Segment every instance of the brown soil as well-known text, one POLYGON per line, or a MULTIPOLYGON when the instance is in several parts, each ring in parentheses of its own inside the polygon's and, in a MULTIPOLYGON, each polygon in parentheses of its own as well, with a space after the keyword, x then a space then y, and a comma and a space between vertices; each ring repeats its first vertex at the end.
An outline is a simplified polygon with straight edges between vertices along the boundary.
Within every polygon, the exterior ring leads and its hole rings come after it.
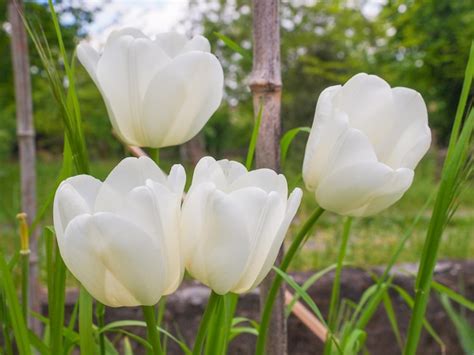
MULTIPOLYGON (((206 303, 209 290, 196 282, 186 280, 177 292, 168 297, 165 318, 165 326, 173 334, 183 337, 187 344, 192 344, 194 336, 206 303)), ((383 308, 380 306, 366 329, 368 333, 366 347, 370 354, 392 355, 401 353, 383 308)), ((442 262, 437 265, 436 280, 451 288, 462 292, 470 300, 474 300, 474 261, 465 262, 442 262)), ((428 320, 444 342, 446 354, 463 354, 455 329, 434 293, 431 298, 428 308, 428 320)), ((322 353, 322 344, 295 316, 290 315, 288 327, 289 355, 312 354, 322 353)), ((348 268, 343 271, 341 293, 342 297, 357 302, 363 293, 373 282, 368 272, 360 269, 348 268)), ((321 310, 323 315, 327 314, 334 273, 328 273, 309 289, 309 293, 321 310)), ((237 312, 238 315, 258 320, 258 292, 251 292, 240 299, 237 312)), ((402 335, 406 333, 410 316, 410 309, 399 295, 393 291, 391 297, 402 335)), ((106 322, 127 319, 141 319, 140 308, 108 308, 106 314, 106 322)), ((241 335, 232 342, 229 354, 252 354, 255 344, 255 337, 251 335, 241 335)), ((442 348, 424 331, 420 342, 418 354, 443 354, 442 348)), ((399 271, 415 267, 409 265, 397 268, 394 283, 413 294, 413 278, 399 271)), ((306 272, 293 274, 296 281, 301 284, 313 273, 306 272)), ((168 354, 182 354, 180 350, 172 341, 168 341, 168 354)), ((131 328, 135 333, 145 336, 144 329, 131 328)), ((471 322, 474 322, 474 313, 470 312, 469 317, 471 322)), ((68 298, 73 301, 74 295, 70 294, 68 298)), ((142 352, 137 348, 137 354, 142 352)), ((371 271, 380 272, 376 269, 371 271)))

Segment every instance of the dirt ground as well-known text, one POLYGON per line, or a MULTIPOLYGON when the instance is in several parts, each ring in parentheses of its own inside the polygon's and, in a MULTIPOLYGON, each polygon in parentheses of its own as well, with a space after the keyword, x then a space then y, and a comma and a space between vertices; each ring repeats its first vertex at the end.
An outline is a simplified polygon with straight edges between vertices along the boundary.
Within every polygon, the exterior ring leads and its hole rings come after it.
MULTIPOLYGON (((209 292, 207 288, 195 282, 185 281, 177 292, 168 297, 165 318, 165 326, 171 332, 184 338, 187 344, 192 344, 194 336, 206 303, 209 292)), ((418 354, 463 354, 453 325, 439 302, 437 295, 432 295, 428 308, 428 320, 444 342, 445 348, 444 352, 431 336, 424 332, 420 342, 418 354)), ((455 262, 451 261, 438 263, 436 274, 437 281, 463 293, 469 299, 474 299, 474 261, 455 262)), ((380 306, 368 326, 367 349, 370 354, 392 355, 401 353, 383 308, 380 306)), ((288 346, 290 355, 317 354, 322 353, 322 344, 295 316, 291 315, 288 324, 288 346)), ((360 269, 348 268, 343 271, 341 293, 342 297, 357 302, 363 293, 373 282, 368 272, 360 269)), ((322 311, 323 315, 327 314, 334 273, 328 273, 309 289, 310 294, 322 311)), ((242 297, 238 305, 237 315, 258 319, 258 293, 255 291, 242 297)), ((410 309, 396 292, 391 292, 392 300, 402 335, 407 331, 410 314, 410 309)), ((255 346, 255 337, 251 335, 240 335, 231 344, 229 354, 252 354, 255 346)), ((141 311, 137 308, 107 308, 106 322, 122 319, 141 319, 141 311)), ((413 279, 401 270, 414 271, 414 265, 404 265, 396 268, 394 282, 412 294, 413 279)), ((294 277, 301 285, 312 273, 294 273, 294 277)), ((182 353, 173 342, 168 341, 168 353, 173 355, 182 353)), ((131 328, 131 330, 145 336, 144 329, 131 328)), ((73 292, 68 298, 71 303, 74 297, 73 292)), ((471 311, 469 318, 474 322, 474 315, 471 311)), ((380 272, 376 269, 371 271, 380 272)))

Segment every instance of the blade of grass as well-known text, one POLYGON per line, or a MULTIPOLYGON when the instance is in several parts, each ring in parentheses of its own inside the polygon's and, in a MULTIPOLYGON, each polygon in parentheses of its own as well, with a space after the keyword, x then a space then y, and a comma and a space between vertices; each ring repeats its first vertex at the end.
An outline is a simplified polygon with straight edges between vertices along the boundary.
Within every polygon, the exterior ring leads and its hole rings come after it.
MULTIPOLYGON (((336 329, 335 328, 337 316, 337 310, 339 305, 340 291, 340 278, 341 278, 343 262, 347 251, 347 247, 353 218, 347 216, 344 224, 342 236, 341 243, 338 256, 336 269, 331 295, 329 311, 328 319, 328 323, 331 333, 335 333, 336 329)), ((332 342, 328 340, 325 344, 324 353, 326 355, 331 353, 332 342)))
POLYGON ((48 293, 51 302, 48 305, 48 309, 50 320, 50 348, 53 354, 63 354, 63 332, 65 312, 65 298, 66 276, 66 267, 61 257, 56 241, 54 239, 54 261, 52 273, 48 275, 53 280, 49 282, 52 286, 48 293))
POLYGON ((453 324, 455 325, 459 340, 461 344, 465 354, 470 354, 474 353, 474 337, 472 336, 474 333, 474 327, 471 326, 467 319, 463 317, 455 311, 449 300, 448 296, 445 294, 441 294, 440 297, 441 302, 453 324))
POLYGON ((436 264, 439 247, 443 230, 445 228, 454 191, 453 191, 458 184, 459 173, 465 163, 474 124, 474 111, 471 111, 462 130, 458 141, 452 154, 444 164, 441 183, 435 203, 423 250, 416 282, 415 303, 412 316, 410 320, 407 342, 404 351, 406 355, 415 355, 422 327, 422 322, 429 298, 433 271, 436 264))
POLYGON ((253 129, 251 138, 246 159, 246 167, 248 171, 252 168, 255 151, 258 138, 261 121, 263 112, 263 106, 261 103, 259 109, 253 129))
POLYGON ((2 286, 9 312, 8 312, 17 346, 19 352, 23 355, 27 355, 31 354, 28 331, 25 321, 23 317, 21 307, 16 293, 16 289, 9 269, 2 250, 0 250, 0 284, 2 286))
POLYGON ((285 165, 287 154, 290 146, 296 136, 301 132, 305 132, 309 133, 311 129, 309 128, 311 127, 297 127, 292 129, 291 129, 284 134, 280 141, 280 151, 281 159, 280 157, 281 165, 283 166, 285 165))
MULTIPOLYGON (((445 348, 445 344, 428 321, 424 318, 423 317, 422 324, 422 325, 431 336, 438 344, 440 347, 441 353, 444 354, 446 353, 445 348)), ((404 301, 409 307, 409 308, 413 310, 415 303, 415 302, 411 296, 402 288, 396 285, 391 285, 391 289, 392 287, 401 297, 404 301)))
POLYGON ((388 317, 392 330, 396 338, 397 344, 399 345, 400 351, 403 351, 403 344, 402 339, 400 333, 398 322, 389 293, 385 291, 383 298, 383 302, 387 317, 388 317))
POLYGON ((252 52, 243 48, 229 37, 223 34, 218 32, 214 32, 214 35, 224 42, 224 44, 235 52, 238 53, 244 58, 251 61, 252 59, 252 52))
MULTIPOLYGON (((107 332, 120 330, 123 331, 122 327, 147 327, 146 323, 142 321, 130 320, 124 320, 112 322, 106 325, 100 330, 99 329, 99 334, 103 332, 107 332)), ((175 342, 183 351, 186 355, 190 355, 191 352, 188 346, 170 333, 164 329, 157 327, 158 331, 162 333, 175 342)))
POLYGON ((432 287, 441 294, 443 294, 464 307, 474 312, 474 302, 467 299, 463 296, 448 287, 441 284, 435 281, 432 282, 432 287))
POLYGON ((455 144, 457 143, 461 128, 462 119, 467 105, 467 101, 469 96, 470 90, 474 76, 474 41, 472 41, 464 78, 462 89, 459 102, 457 108, 456 112, 447 154, 446 159, 447 160, 449 159, 455 148, 455 144))
MULTIPOLYGON (((322 277, 328 273, 336 268, 336 264, 333 264, 321 270, 314 274, 305 281, 301 287, 304 291, 306 291, 316 282, 322 277)), ((286 307, 285 314, 287 318, 291 313, 293 307, 300 297, 299 294, 295 294, 292 300, 286 307)))

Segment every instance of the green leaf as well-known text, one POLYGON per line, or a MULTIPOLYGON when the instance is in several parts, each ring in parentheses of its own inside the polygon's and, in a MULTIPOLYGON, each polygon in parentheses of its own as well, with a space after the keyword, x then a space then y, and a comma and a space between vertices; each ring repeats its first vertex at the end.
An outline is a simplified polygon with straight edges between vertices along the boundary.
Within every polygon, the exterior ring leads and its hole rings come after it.
MULTIPOLYGON (((108 332, 117 330, 118 328, 129 327, 146 327, 146 323, 142 321, 130 320, 124 320, 112 322, 106 325, 98 331, 99 334, 103 332, 108 332)), ((161 327, 157 327, 158 331, 165 335, 179 345, 182 350, 187 354, 191 354, 192 352, 186 344, 175 337, 170 333, 161 327)))
MULTIPOLYGON (((48 266, 52 269, 48 272, 48 283, 51 287, 48 294, 49 301, 48 308, 50 320, 50 346, 52 354, 62 354, 63 350, 63 334, 65 311, 66 271, 66 267, 63 261, 54 236, 51 233, 48 238, 50 239, 54 238, 52 242, 54 257, 54 261, 51 261, 52 265, 48 266), (49 280, 50 277, 53 280, 49 280)), ((48 228, 47 231, 52 232, 48 228)))
POLYGON ((432 281, 432 287, 441 294, 443 295, 443 294, 464 307, 470 310, 470 311, 474 311, 474 303, 448 287, 439 283, 435 281, 432 281))
POLYGON ((29 330, 28 329, 29 340, 32 346, 36 349, 39 354, 44 355, 52 354, 47 346, 33 331, 29 330))
MULTIPOLYGON (((330 272, 336 268, 336 264, 333 264, 319 271, 311 276, 304 282, 302 286, 301 285, 302 290, 306 291, 316 282, 323 276, 330 272)), ((292 299, 290 303, 286 306, 285 312, 285 316, 288 317, 291 313, 292 309, 296 303, 300 298, 299 294, 295 294, 292 299)))
POLYGON ((24 320, 13 280, 2 250, 0 250, 0 284, 3 290, 9 311, 9 319, 10 319, 17 346, 20 354, 25 355, 31 354, 28 330, 24 320))
POLYGON ((397 319, 389 293, 385 291, 383 298, 384 307, 391 326, 392 330, 394 333, 401 352, 403 351, 403 344, 399 329, 398 323, 397 319))
POLYGON ((441 302, 451 320, 455 326, 461 344, 463 348, 465 354, 474 354, 474 336, 473 338, 474 331, 474 327, 471 326, 467 319, 463 317, 455 311, 450 302, 448 294, 441 294, 440 297, 441 302))
MULTIPOLYGON (((441 353, 445 354, 445 348, 446 348, 444 343, 440 337, 436 332, 429 322, 424 317, 423 320, 423 325, 424 327, 435 341, 437 342, 440 347, 441 353)), ((415 303, 413 299, 405 290, 400 287, 396 285, 392 285, 391 287, 400 295, 405 302, 410 308, 411 309, 413 309, 415 303)))
POLYGON ((251 139, 249 145, 248 152, 246 160, 246 167, 249 171, 252 167, 255 151, 258 138, 261 121, 263 112, 263 106, 261 102, 259 109, 255 122, 252 133, 251 139))
POLYGON ((288 285, 292 287, 295 291, 305 302, 322 323, 327 327, 327 324, 319 309, 316 304, 305 290, 303 290, 301 286, 296 283, 292 277, 276 267, 272 267, 284 280, 288 285))
POLYGON ((351 332, 345 345, 343 349, 343 354, 358 354, 363 346, 365 342, 367 335, 365 331, 358 329, 356 329, 351 332))
POLYGON ((133 350, 129 339, 126 335, 123 340, 124 348, 124 355, 133 355, 133 350))
POLYGON ((305 132, 310 133, 311 129, 310 127, 298 127, 290 130, 285 133, 281 139, 280 142, 281 165, 284 166, 285 164, 288 151, 289 147, 293 141, 296 136, 301 132, 305 132))
POLYGON ((244 58, 248 60, 252 60, 252 55, 250 51, 243 48, 238 44, 227 36, 223 34, 218 32, 214 32, 214 35, 224 42, 224 44, 235 52, 238 53, 244 58))

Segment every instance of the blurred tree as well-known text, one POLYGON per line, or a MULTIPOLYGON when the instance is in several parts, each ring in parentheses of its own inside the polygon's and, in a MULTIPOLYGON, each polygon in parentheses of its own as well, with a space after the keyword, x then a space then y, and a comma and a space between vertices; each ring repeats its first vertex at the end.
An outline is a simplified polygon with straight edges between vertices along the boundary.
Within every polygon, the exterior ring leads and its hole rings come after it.
MULTIPOLYGON (((292 0, 281 2, 283 90, 282 120, 284 131, 292 127, 311 124, 317 99, 321 91, 328 86, 343 83, 354 74, 363 71, 382 76, 393 86, 405 86, 414 88, 422 93, 429 108, 431 125, 443 142, 449 133, 461 87, 470 44, 474 36, 474 0, 392 0, 382 4, 371 1, 306 1, 292 0)), ((242 147, 247 143, 252 119, 251 98, 245 82, 250 70, 250 61, 219 40, 214 50, 224 65, 226 81, 226 110, 210 121, 206 129, 209 143, 216 140, 242 147), (228 123, 234 126, 232 131, 228 127, 228 123)), ((186 23, 190 32, 202 32, 211 39, 217 31, 233 40, 245 50, 251 53, 251 9, 249 0, 224 1, 220 0, 193 0, 186 23)), ((306 139, 298 139, 296 145, 302 148, 306 139)))
POLYGON ((386 36, 379 38, 380 43, 375 54, 375 62, 382 67, 387 79, 399 85, 413 87, 422 93, 429 107, 431 126, 435 128, 442 143, 446 142, 451 128, 460 94, 470 46, 474 36, 474 0, 390 0, 383 8, 380 14, 376 19, 376 24, 386 36))
MULTIPOLYGON (((33 45, 30 42, 30 70, 32 77, 34 116, 39 150, 46 148, 53 152, 60 152, 62 148, 63 130, 56 106, 52 104, 53 101, 42 63, 33 45)), ((10 25, 6 18, 6 0, 0 0, 0 47, 2 55, 0 61, 0 159, 6 157, 16 151, 15 136, 15 108, 12 65, 10 51, 10 25)), ((84 116, 86 118, 85 129, 93 133, 89 138, 96 143, 92 146, 99 147, 105 140, 97 140, 97 136, 106 137, 104 133, 105 129, 110 137, 110 129, 104 108, 97 104, 101 99, 93 84, 88 78, 82 67, 78 64, 78 82, 79 90, 85 99, 83 106, 84 116), (86 98, 93 96, 93 104, 86 98)), ((85 35, 85 26, 92 21, 94 9, 82 6, 84 2, 55 1, 55 6, 62 24, 61 29, 67 51, 72 54, 77 40, 85 35)), ((27 2, 24 7, 25 16, 35 30, 43 32, 53 52, 58 52, 56 36, 50 15, 47 2, 27 2)))

